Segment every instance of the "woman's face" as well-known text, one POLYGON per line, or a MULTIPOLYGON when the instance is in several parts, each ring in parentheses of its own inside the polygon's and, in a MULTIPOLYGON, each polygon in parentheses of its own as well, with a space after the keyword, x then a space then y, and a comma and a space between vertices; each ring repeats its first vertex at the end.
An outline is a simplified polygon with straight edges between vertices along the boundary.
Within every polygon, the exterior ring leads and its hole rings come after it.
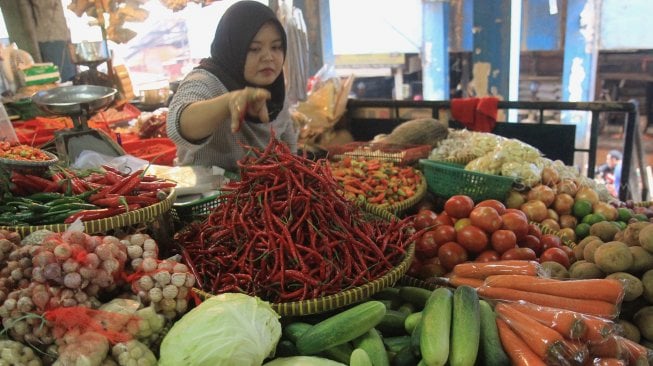
POLYGON ((250 44, 245 63, 244 76, 247 82, 256 86, 267 86, 273 83, 282 71, 284 59, 284 54, 282 38, 276 26, 272 23, 265 23, 260 29, 250 44))

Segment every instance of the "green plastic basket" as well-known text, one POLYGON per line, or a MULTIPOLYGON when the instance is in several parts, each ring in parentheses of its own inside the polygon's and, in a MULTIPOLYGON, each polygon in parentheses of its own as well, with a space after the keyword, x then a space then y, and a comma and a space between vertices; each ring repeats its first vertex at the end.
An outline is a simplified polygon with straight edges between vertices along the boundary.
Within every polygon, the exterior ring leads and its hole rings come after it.
POLYGON ((488 199, 495 199, 504 202, 515 181, 512 177, 492 175, 471 171, 465 170, 464 166, 456 164, 425 159, 421 159, 419 163, 427 182, 428 189, 435 195, 446 199, 454 195, 467 195, 476 202, 488 199))
POLYGON ((189 223, 197 220, 201 220, 207 217, 219 203, 220 194, 218 194, 205 197, 189 202, 183 203, 177 203, 173 204, 172 216, 175 221, 183 223, 189 223))

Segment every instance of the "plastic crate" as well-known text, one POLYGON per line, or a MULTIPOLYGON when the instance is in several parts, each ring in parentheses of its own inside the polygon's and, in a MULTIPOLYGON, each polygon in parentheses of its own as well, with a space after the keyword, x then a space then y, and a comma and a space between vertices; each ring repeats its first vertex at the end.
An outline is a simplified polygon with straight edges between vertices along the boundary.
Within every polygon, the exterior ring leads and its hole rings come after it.
POLYGON ((362 142, 353 142, 342 145, 336 145, 327 147, 330 159, 338 159, 344 156, 363 157, 373 159, 375 158, 380 159, 393 161, 400 164, 409 164, 414 163, 421 159, 428 157, 432 149, 431 145, 403 145, 382 143, 362 142))
POLYGON ((202 220, 208 216, 218 204, 220 202, 219 198, 220 194, 204 197, 190 202, 182 203, 174 203, 172 213, 173 219, 178 222, 187 223, 198 220, 202 220))
POLYGON ((513 186, 515 179, 511 177, 492 175, 471 171, 465 170, 462 165, 425 159, 421 159, 419 163, 427 182, 428 189, 435 195, 446 199, 452 196, 461 194, 468 196, 477 202, 487 199, 495 199, 504 202, 513 186))

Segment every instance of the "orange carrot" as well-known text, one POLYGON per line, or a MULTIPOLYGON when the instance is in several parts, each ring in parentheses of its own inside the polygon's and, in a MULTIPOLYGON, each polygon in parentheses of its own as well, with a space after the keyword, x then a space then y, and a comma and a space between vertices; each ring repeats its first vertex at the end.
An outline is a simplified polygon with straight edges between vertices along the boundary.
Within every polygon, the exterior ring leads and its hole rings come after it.
POLYGON ((466 285, 475 288, 477 288, 483 285, 483 281, 482 279, 462 277, 457 275, 452 275, 448 276, 448 282, 451 286, 456 287, 463 285, 466 285))
POLYGON ((564 309, 575 311, 581 313, 609 318, 615 318, 618 314, 618 309, 616 304, 598 300, 591 300, 567 298, 559 296, 529 292, 505 288, 485 286, 485 285, 477 289, 479 296, 490 299, 519 301, 520 300, 526 301, 538 305, 564 309))
POLYGON ((537 276, 541 268, 539 263, 535 261, 517 260, 499 260, 501 261, 487 262, 467 262, 461 263, 455 266, 452 271, 452 274, 468 278, 473 278, 484 279, 489 276, 493 275, 508 274, 518 274, 532 276, 537 276))
POLYGON ((625 292, 623 282, 615 279, 592 279, 562 280, 521 275, 497 275, 486 278, 486 285, 494 287, 510 288, 512 289, 546 294, 572 298, 598 300, 605 301, 616 304, 620 303, 623 298, 625 292))
POLYGON ((589 349, 590 353, 590 358, 614 358, 623 360, 627 359, 627 351, 623 345, 618 342, 615 336, 610 336, 599 342, 590 343, 589 349))
POLYGON ((562 335, 556 331, 538 322, 534 319, 523 313, 514 309, 509 308, 505 303, 498 303, 495 307, 498 316, 507 323, 510 327, 529 347, 535 354, 543 360, 557 363, 561 358, 564 344, 562 335))
POLYGON ((496 321, 501 342, 513 365, 520 366, 542 366, 546 365, 544 361, 536 355, 522 339, 508 326, 506 322, 497 317, 496 321))
POLYGON ((596 358, 592 360, 592 365, 595 366, 625 366, 628 364, 623 360, 622 360, 615 358, 596 358))
POLYGON ((600 317, 583 314, 582 318, 587 328, 585 335, 583 336, 583 340, 590 342, 602 342, 611 336, 616 333, 617 327, 616 323, 611 320, 602 318, 600 317))
POLYGON ((653 351, 642 345, 638 343, 624 337, 620 336, 615 336, 616 340, 627 350, 628 360, 629 358, 629 364, 636 365, 649 365, 653 357, 653 351))
POLYGON ((507 306, 523 313, 531 317, 541 323, 557 331, 565 337, 569 339, 578 339, 585 334, 587 328, 583 320, 583 314, 564 309, 541 306, 521 301, 506 304, 507 306))

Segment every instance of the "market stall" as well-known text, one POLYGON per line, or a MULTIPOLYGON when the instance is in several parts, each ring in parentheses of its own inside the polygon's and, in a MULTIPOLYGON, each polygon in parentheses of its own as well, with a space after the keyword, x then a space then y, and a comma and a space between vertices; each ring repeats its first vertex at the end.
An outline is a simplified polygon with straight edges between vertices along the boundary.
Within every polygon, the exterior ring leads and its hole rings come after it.
MULTIPOLYGON (((6 104, 18 118, 10 124, 17 138, 0 143, 0 364, 21 365, 502 365, 647 365, 653 363, 653 203, 622 194, 617 197, 574 165, 573 125, 496 124, 496 108, 508 107, 616 110, 629 114, 626 144, 630 144, 635 110, 628 104, 528 104, 491 100, 479 117, 478 100, 411 102, 348 100, 353 78, 315 77, 308 97, 292 110, 292 119, 300 128, 299 154, 273 133, 264 147, 247 146, 234 172, 215 166, 175 166, 176 146, 166 135, 168 88, 155 89, 149 109, 133 101, 124 85, 92 67, 67 86, 41 76, 26 100, 6 104), (473 120, 444 121, 439 112, 449 107, 473 120), (364 115, 367 107, 384 108, 392 113, 364 115), (405 114, 399 108, 427 109, 429 114, 405 114), (353 141, 337 141, 336 132, 353 141)), ((124 20, 148 17, 140 2, 74 1, 70 7, 80 14, 110 14, 105 36, 123 42, 134 36, 124 20)), ((106 53, 94 58, 80 60, 91 67, 108 61, 106 53)), ((189 1, 163 1, 171 10, 182 9, 189 1)), ((102 54, 106 43, 87 45, 102 54)), ((86 48, 70 47, 76 57, 86 48)), ((253 95, 240 94, 248 104, 253 95)))

